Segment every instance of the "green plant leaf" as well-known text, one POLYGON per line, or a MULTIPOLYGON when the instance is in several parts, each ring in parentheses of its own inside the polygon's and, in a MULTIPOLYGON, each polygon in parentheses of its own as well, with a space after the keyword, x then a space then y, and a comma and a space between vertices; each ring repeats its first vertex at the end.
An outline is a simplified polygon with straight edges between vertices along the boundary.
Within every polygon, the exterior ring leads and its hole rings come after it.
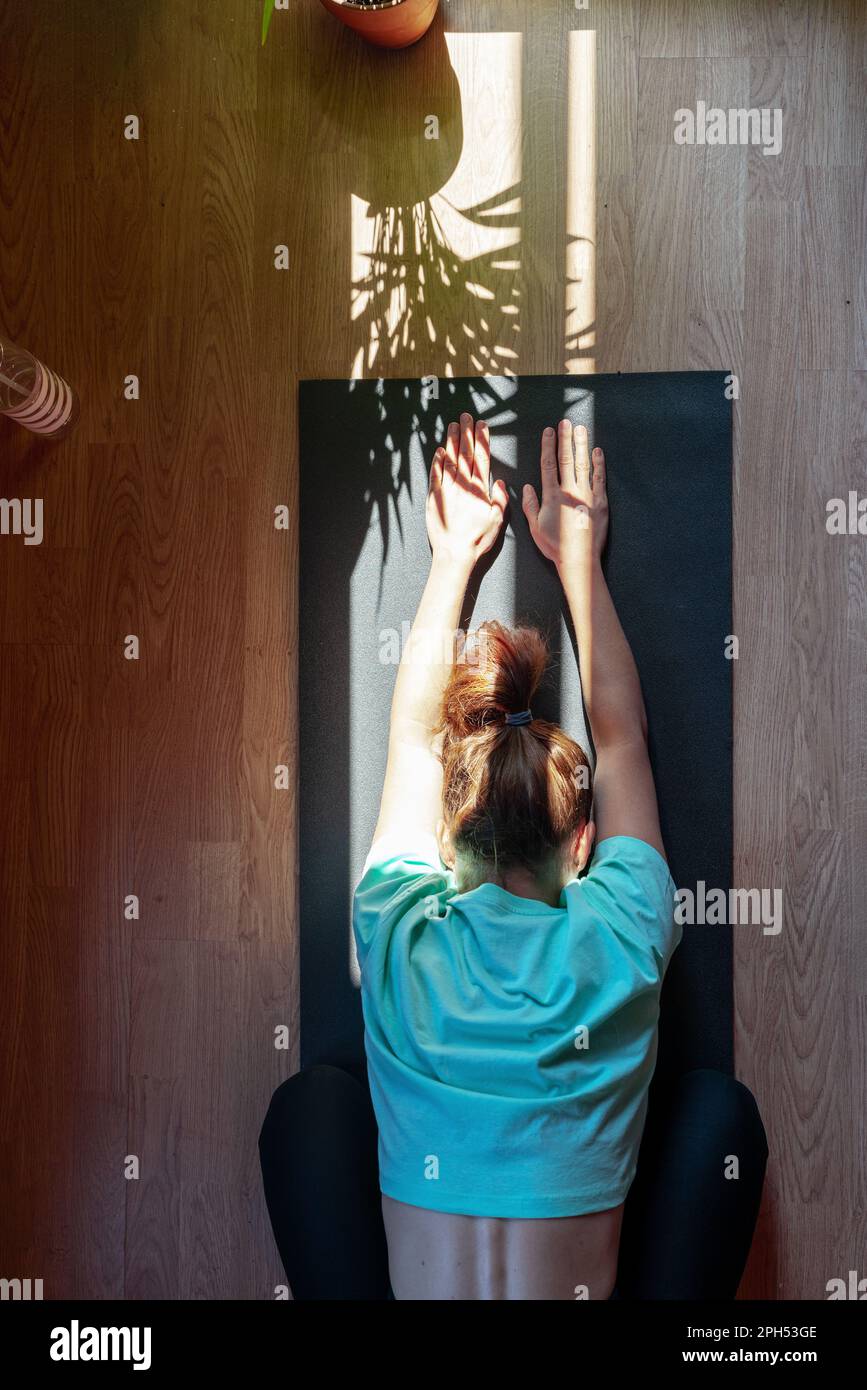
POLYGON ((275 0, 265 0, 262 18, 262 35, 261 40, 263 46, 266 41, 270 24, 274 9, 275 0))

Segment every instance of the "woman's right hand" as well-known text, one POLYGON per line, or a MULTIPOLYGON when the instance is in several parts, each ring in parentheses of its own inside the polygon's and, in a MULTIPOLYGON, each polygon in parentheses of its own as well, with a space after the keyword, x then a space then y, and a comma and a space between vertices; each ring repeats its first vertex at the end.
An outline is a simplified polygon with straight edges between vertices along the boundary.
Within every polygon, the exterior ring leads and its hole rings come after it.
POLYGON ((600 448, 594 449, 591 472, 587 429, 583 426, 573 427, 569 419, 560 421, 558 432, 549 427, 543 432, 541 454, 542 500, 541 507, 536 492, 529 484, 523 488, 522 504, 534 541, 543 554, 560 568, 600 558, 607 538, 608 510, 604 455, 600 448))

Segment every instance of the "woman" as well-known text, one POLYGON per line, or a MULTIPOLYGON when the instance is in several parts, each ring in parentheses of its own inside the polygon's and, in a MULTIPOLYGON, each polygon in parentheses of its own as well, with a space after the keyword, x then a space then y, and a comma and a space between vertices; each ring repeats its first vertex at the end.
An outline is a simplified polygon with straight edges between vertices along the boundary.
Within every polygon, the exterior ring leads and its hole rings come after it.
POLYGON ((393 701, 385 783, 373 844, 354 898, 353 924, 361 969, 368 1072, 375 1119, 363 1084, 335 1068, 317 1067, 292 1078, 275 1093, 260 1142, 267 1201, 294 1297, 378 1298, 419 1299, 733 1298, 749 1251, 768 1151, 754 1099, 735 1079, 708 1070, 684 1075, 658 1103, 645 1130, 663 976, 679 937, 647 746, 647 724, 637 671, 601 570, 608 520, 604 454, 566 420, 543 432, 540 495, 525 487, 522 506, 535 543, 559 574, 577 638, 583 694, 597 756, 592 790, 586 754, 562 729, 533 715, 532 702, 545 668, 546 650, 539 633, 487 624, 451 654, 469 579, 502 528, 508 496, 501 480, 491 484, 489 428, 464 414, 434 457, 426 506, 432 568, 399 668, 393 701))

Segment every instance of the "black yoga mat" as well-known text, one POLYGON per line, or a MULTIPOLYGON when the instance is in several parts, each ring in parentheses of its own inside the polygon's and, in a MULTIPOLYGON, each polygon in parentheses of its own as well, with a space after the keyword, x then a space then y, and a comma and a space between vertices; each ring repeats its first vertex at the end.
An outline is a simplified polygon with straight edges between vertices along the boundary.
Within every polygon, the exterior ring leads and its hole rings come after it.
MULTIPOLYGON (((533 622, 548 635, 553 660, 549 683, 537 707, 587 744, 573 638, 563 618, 563 600, 556 574, 531 541, 519 502, 524 482, 538 484, 541 431, 565 416, 585 425, 607 459, 611 518, 605 566, 611 592, 642 677, 665 844, 677 885, 730 888, 732 871, 732 669, 724 648, 731 626, 731 411, 723 372, 620 375, 300 382, 300 888, 302 1061, 363 1067, 362 1021, 350 927, 351 895, 372 838, 383 779, 395 656, 414 616, 430 563, 423 510, 430 460, 449 423, 465 410, 490 422, 494 475, 506 478, 512 503, 506 531, 474 585, 472 621, 533 622)), ((733 1070, 732 942, 728 926, 686 926, 663 992, 658 1075, 701 1066, 733 1070)))

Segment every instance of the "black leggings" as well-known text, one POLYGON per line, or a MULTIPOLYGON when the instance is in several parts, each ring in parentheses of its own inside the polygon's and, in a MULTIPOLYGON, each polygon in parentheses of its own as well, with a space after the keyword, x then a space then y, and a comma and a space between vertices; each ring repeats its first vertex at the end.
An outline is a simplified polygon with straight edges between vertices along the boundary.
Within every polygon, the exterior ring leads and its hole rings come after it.
MULTIPOLYGON (((733 1077, 710 1069, 681 1074, 664 1092, 654 1087, 634 1181, 624 1211, 615 1297, 621 1299, 734 1299, 747 1259, 759 1207, 768 1150, 764 1129, 753 1094, 733 1077), (739 1177, 726 1177, 737 1160, 739 1177)), ((295 1300, 385 1300, 391 1296, 378 1175, 376 1122, 366 1085, 347 1072, 326 1064, 300 1071, 276 1089, 262 1128, 259 1145, 266 1200, 279 1252, 295 1300)))

